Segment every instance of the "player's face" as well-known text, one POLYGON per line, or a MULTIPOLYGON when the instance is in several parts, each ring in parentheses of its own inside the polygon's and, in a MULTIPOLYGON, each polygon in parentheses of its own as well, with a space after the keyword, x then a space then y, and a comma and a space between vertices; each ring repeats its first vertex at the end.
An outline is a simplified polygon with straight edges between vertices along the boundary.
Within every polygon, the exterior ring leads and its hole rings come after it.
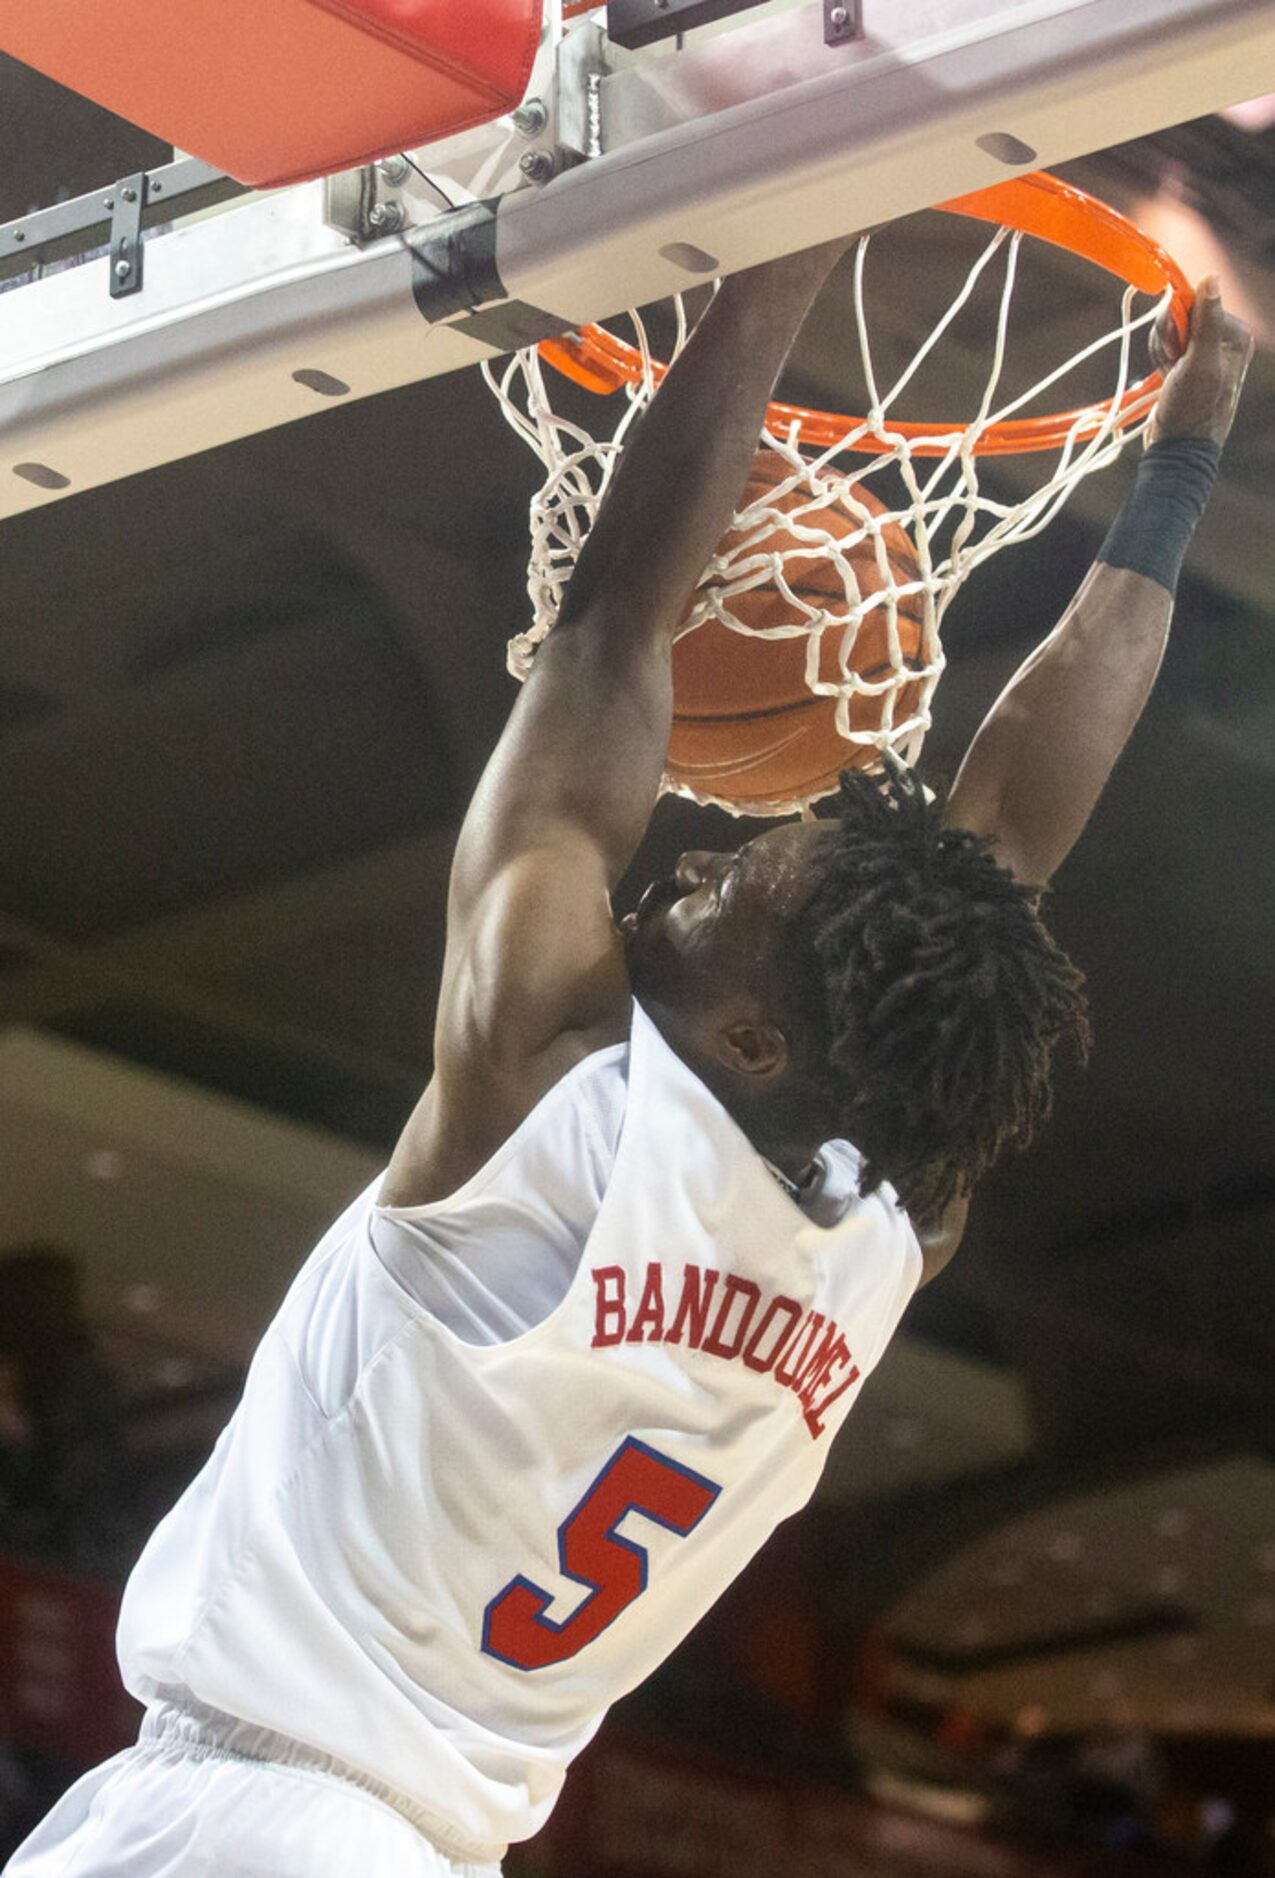
POLYGON ((816 885, 835 827, 834 823, 783 823, 735 850, 720 853, 693 851, 682 855, 672 875, 650 884, 635 911, 621 922, 631 982, 637 995, 674 1003, 715 1001, 726 991, 750 992, 764 1000, 773 979, 777 941, 785 923, 799 912, 816 885))

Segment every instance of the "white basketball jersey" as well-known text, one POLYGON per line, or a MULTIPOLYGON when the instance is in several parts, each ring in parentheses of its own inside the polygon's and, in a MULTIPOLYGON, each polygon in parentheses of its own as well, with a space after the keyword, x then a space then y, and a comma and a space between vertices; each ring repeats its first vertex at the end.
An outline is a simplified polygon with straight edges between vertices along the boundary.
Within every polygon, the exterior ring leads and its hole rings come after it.
MULTIPOLYGON (((488 1860, 544 1823, 571 1759, 590 1739, 610 1704, 645 1678, 702 1616, 780 1522, 809 1499, 836 1431, 891 1335, 921 1275, 920 1247, 889 1189, 863 1200, 854 1193, 855 1155, 842 1143, 825 1149, 825 1187, 811 1219, 784 1192, 727 1113, 635 1006, 624 1117, 609 1179, 566 1293, 532 1328, 499 1342, 464 1341, 422 1306, 376 1251, 374 1188, 349 1207, 303 1267, 252 1361, 242 1402, 206 1466, 150 1541, 127 1588, 118 1638, 125 1683, 144 1702, 178 1694, 304 1742, 384 1785, 454 1855, 488 1860)), ((553 1120, 553 1091, 497 1154, 507 1196, 522 1153, 553 1120)))

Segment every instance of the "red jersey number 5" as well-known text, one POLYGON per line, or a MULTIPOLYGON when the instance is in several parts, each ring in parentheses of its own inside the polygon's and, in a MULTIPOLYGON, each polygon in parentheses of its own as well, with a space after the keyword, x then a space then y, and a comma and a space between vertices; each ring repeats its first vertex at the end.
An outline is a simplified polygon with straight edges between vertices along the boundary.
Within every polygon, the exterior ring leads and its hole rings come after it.
POLYGON ((643 1545, 617 1534, 616 1528, 629 1513, 638 1513, 678 1535, 690 1534, 716 1499, 720 1487, 631 1436, 625 1440, 557 1531, 561 1575, 589 1588, 589 1596, 560 1624, 545 1615, 553 1595, 519 1574, 485 1608, 482 1651, 519 1670, 530 1671, 568 1660, 585 1648, 648 1588, 648 1553, 643 1545))

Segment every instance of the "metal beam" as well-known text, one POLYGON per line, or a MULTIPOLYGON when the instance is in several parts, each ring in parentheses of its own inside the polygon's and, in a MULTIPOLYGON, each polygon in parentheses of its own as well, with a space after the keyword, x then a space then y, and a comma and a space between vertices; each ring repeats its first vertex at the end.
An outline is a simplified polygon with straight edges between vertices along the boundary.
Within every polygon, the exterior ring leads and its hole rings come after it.
MULTIPOLYGON (((114 222, 124 206, 123 183, 104 187, 0 225, 0 280, 20 278, 72 258, 88 259, 97 249, 106 254, 114 222)), ((147 230, 189 216, 248 193, 246 187, 197 159, 187 157, 145 173, 145 188, 137 205, 141 230, 147 230)))

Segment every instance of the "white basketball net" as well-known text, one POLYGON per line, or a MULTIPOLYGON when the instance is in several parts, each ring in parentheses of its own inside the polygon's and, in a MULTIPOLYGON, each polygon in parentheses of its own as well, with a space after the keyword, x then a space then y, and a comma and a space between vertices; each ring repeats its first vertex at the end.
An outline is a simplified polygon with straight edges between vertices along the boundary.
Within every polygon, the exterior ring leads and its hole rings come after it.
MULTIPOLYGON (((761 440, 779 458, 777 482, 736 515, 731 551, 714 557, 701 578, 685 632, 713 617, 738 633, 807 638, 806 679, 812 693, 836 698, 836 727, 850 746, 890 749, 914 762, 931 721, 930 704, 945 662, 940 633, 949 604, 971 571, 1004 546, 1030 539, 1049 525, 1084 476, 1113 462, 1130 437, 1141 435, 1150 414, 1151 398, 1122 413, 1120 403, 1131 382, 1133 336, 1154 321, 1169 295, 1138 314, 1134 287, 1123 291, 1120 322, 1013 400, 997 404, 1022 234, 1001 227, 989 240, 961 288, 904 371, 885 391, 878 387, 864 310, 864 270, 870 237, 859 240, 854 275, 855 330, 869 402, 865 417, 830 448, 803 455, 800 425, 761 440), (978 409, 970 420, 942 437, 942 455, 921 457, 890 423, 897 401, 971 295, 996 255, 1003 256, 1003 275, 989 374, 978 409), (1045 477, 1035 490, 1013 502, 995 500, 982 489, 976 441, 991 425, 1004 422, 1104 348, 1115 355, 1111 408, 1091 431, 1096 405, 1081 410, 1061 451, 1041 457, 1045 477), (731 610, 738 594, 773 583, 791 606, 792 622, 758 630, 731 610), (835 567, 841 593, 810 599, 790 588, 784 574, 787 561, 819 553, 835 567), (865 617, 879 609, 884 616, 891 669, 869 680, 854 670, 855 643, 865 617), (920 575, 896 586, 882 532, 892 523, 902 525, 914 544, 920 575), (899 632, 899 602, 920 594, 923 619, 919 649, 909 660, 899 632), (866 696, 879 699, 870 730, 852 728, 851 701, 866 696), (822 513, 834 502, 860 524, 835 536, 822 524, 822 513), (883 439, 879 453, 844 459, 848 447, 866 435, 883 439), (855 494, 856 484, 886 503, 885 513, 871 512, 855 494), (836 677, 820 641, 837 635, 836 677), (793 544, 776 552, 773 538, 782 529, 793 544), (863 581, 864 564, 875 565, 879 580, 863 581)), ((528 675, 537 646, 555 622, 567 584, 632 426, 656 392, 650 344, 640 316, 630 313, 643 376, 624 391, 620 417, 609 437, 599 438, 554 412, 542 362, 534 348, 515 354, 498 369, 481 368, 508 420, 545 465, 546 479, 531 500, 528 588, 534 611, 532 626, 509 642, 509 670, 520 679, 528 675)), ((737 806, 665 777, 664 788, 741 813, 737 806)), ((748 806, 749 813, 794 813, 813 798, 748 806)), ((691 330, 679 296, 674 357, 691 330)))

